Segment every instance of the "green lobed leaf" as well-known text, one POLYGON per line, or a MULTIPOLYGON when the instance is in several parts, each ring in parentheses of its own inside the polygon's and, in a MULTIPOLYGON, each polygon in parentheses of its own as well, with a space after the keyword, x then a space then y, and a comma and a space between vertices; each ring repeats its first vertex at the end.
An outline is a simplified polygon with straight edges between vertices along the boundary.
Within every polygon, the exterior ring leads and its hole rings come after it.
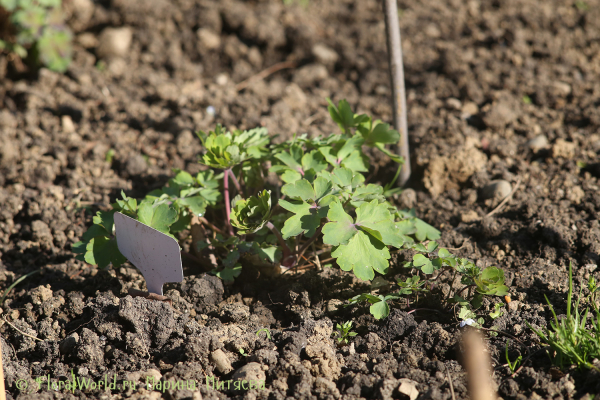
POLYGON ((314 190, 311 184, 305 179, 301 179, 292 183, 284 185, 281 190, 283 194, 289 197, 302 199, 303 201, 312 200, 314 201, 316 199, 316 195, 314 190))
POLYGON ((358 231, 354 225, 352 219, 344 210, 342 205, 338 201, 330 203, 327 217, 330 222, 326 223, 323 228, 323 242, 329 245, 336 246, 347 243, 358 231))
POLYGON ((197 216, 202 216, 206 213, 206 209, 207 203, 203 196, 193 196, 191 197, 187 197, 178 199, 177 202, 178 204, 187 208, 193 214, 197 216))
POLYGON ((89 264, 96 265, 101 269, 105 268, 112 263, 113 267, 118 267, 128 260, 120 252, 117 245, 116 239, 110 239, 104 236, 98 236, 90 240, 86 247, 86 252, 84 258, 89 264))
POLYGON ((286 220, 281 231, 283 239, 286 239, 303 234, 311 238, 321 224, 321 219, 326 217, 328 212, 328 207, 315 207, 305 202, 293 201, 287 201, 280 198, 279 203, 281 207, 296 214, 286 220))
POLYGON ((357 217, 355 225, 361 229, 366 231, 385 244, 400 248, 406 240, 404 236, 399 232, 394 221, 394 218, 384 203, 379 203, 376 199, 370 202, 361 204, 356 210, 357 217))
POLYGON ((168 235, 169 233, 169 227, 178 220, 178 213, 176 209, 166 204, 161 204, 155 207, 150 202, 142 202, 138 210, 138 219, 140 222, 168 235))
POLYGON ((438 240, 441 236, 441 232, 425 222, 415 217, 414 223, 416 230, 415 236, 419 241, 432 240, 438 240))
POLYGON ((357 277, 362 280, 372 280, 374 277, 374 270, 382 274, 386 274, 389 266, 390 253, 385 245, 369 235, 359 231, 349 240, 347 245, 339 245, 331 254, 336 260, 341 269, 347 271, 352 270, 357 277))

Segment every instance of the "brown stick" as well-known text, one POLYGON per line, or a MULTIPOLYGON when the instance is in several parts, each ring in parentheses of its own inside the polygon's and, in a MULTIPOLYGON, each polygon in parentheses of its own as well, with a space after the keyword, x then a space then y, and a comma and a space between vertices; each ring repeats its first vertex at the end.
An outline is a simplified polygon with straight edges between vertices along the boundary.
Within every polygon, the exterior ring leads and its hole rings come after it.
POLYGON ((498 397, 493 387, 493 383, 490 372, 491 368, 490 358, 485 345, 484 340, 479 330, 468 328, 463 335, 462 339, 464 351, 463 362, 465 368, 467 372, 469 393, 471 400, 494 400, 498 397))
POLYGON ((2 346, 1 344, 2 342, 0 338, 0 400, 6 400, 6 393, 4 383, 4 376, 2 358, 2 346))
POLYGON ((276 64, 258 73, 239 83, 235 87, 236 91, 240 91, 246 88, 252 82, 264 79, 270 75, 282 69, 295 68, 297 64, 295 61, 285 61, 276 64))
POLYGON ((409 144, 408 138, 406 100, 404 78, 403 61, 397 4, 397 0, 383 0, 388 53, 388 57, 392 90, 392 99, 394 127, 401 135, 398 152, 405 159, 398 180, 399 186, 404 186, 409 179, 411 174, 409 144))

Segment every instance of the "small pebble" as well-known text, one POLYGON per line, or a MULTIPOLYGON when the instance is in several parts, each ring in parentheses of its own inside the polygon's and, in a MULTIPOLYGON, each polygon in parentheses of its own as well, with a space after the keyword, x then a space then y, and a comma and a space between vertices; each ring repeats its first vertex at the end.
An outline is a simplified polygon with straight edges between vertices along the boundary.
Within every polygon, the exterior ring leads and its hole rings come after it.
POLYGON ((228 373, 233 369, 230 361, 225 353, 221 349, 217 349, 210 354, 210 359, 215 365, 218 371, 224 374, 228 373))
POLYGON ((483 188, 482 193, 484 199, 496 199, 501 200, 510 194, 512 188, 509 182, 505 180, 496 180, 491 182, 483 188))
POLYGON ((317 43, 312 49, 312 53, 315 58, 322 64, 328 66, 332 66, 339 60, 339 56, 334 50, 322 43, 317 43))
POLYGON ((123 57, 127 55, 132 41, 133 33, 132 29, 128 27, 122 27, 118 28, 105 28, 100 35, 99 40, 99 45, 97 49, 97 55, 101 58, 123 57))
POLYGON ((261 364, 256 362, 250 362, 237 370, 233 375, 232 378, 234 381, 239 380, 244 380, 248 382, 252 381, 257 382, 261 381, 265 381, 266 377, 265 373, 261 364))
POLYGON ((462 104, 460 100, 455 98, 450 98, 446 99, 446 104, 448 108, 452 109, 459 110, 462 108, 462 104))
POLYGON ((466 119, 470 118, 471 116, 476 115, 479 113, 479 109, 476 103, 472 102, 467 102, 462 106, 461 111, 461 118, 466 119))
POLYGON ((223 73, 220 74, 216 76, 215 82, 220 86, 224 86, 228 83, 229 79, 227 75, 223 73))
POLYGON ((205 28, 201 28, 197 30, 197 34, 199 41, 204 48, 211 50, 218 49, 221 45, 221 39, 219 35, 213 31, 209 29, 205 28))
POLYGON ((63 132, 69 134, 67 133, 71 133, 75 132, 75 127, 74 123, 69 115, 63 115, 61 118, 61 123, 63 132))
POLYGON ((474 210, 470 210, 462 214, 461 215, 461 221, 465 223, 468 223, 476 221, 480 219, 478 213, 474 210))
POLYGON ((536 152, 547 147, 549 143, 548 138, 544 135, 539 135, 534 138, 530 140, 526 143, 529 148, 533 151, 536 152))
POLYGON ((400 199, 403 206, 410 209, 414 207, 416 204, 417 200, 417 196, 415 190, 409 188, 402 191, 400 195, 400 199))
POLYGON ((400 384, 398 388, 398 392, 406 396, 411 400, 415 400, 419 396, 419 392, 416 387, 418 383, 414 381, 406 378, 403 378, 399 380, 400 384))

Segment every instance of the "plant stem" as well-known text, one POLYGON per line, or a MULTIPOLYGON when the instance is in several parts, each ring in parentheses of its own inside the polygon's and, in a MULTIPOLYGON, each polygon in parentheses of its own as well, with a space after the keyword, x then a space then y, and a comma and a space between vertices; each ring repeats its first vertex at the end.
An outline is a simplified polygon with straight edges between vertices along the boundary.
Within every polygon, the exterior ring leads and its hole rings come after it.
POLYGON ((237 190, 239 194, 243 196, 243 194, 240 183, 239 182, 235 176, 235 175, 231 169, 228 169, 229 173, 229 175, 231 178, 233 183, 237 190))
POLYGON ((446 297, 444 301, 444 303, 447 303, 449 299, 453 288, 454 282, 456 278, 456 276, 458 272, 457 270, 454 270, 454 272, 451 283, 449 289, 448 295, 446 297))
POLYGON ((274 234, 277 238, 280 245, 283 249, 283 260, 284 260, 292 254, 292 252, 283 238, 281 234, 277 228, 269 221, 266 225, 274 234))
POLYGON ((231 203, 230 205, 229 186, 229 178, 228 180, 230 170, 225 168, 224 173, 224 194, 226 206, 226 226, 228 227, 228 231, 231 236, 235 235, 234 234, 233 229, 230 223, 230 211, 231 203))
POLYGON ((383 0, 385 16, 385 20, 390 78, 392 85, 392 101, 393 107, 394 127, 400 134, 399 153, 404 159, 404 163, 400 174, 399 185, 404 186, 407 182, 411 174, 409 144, 408 138, 406 100, 405 91, 401 41, 397 4, 397 0, 383 0))
POLYGON ((321 225, 312 237, 302 246, 298 252, 298 258, 302 257, 302 256, 307 249, 316 239, 321 233, 322 230, 324 225, 321 225))
POLYGON ((470 285, 466 286, 460 290, 457 294, 458 295, 459 295, 466 289, 470 289, 476 286, 477 285, 470 285))

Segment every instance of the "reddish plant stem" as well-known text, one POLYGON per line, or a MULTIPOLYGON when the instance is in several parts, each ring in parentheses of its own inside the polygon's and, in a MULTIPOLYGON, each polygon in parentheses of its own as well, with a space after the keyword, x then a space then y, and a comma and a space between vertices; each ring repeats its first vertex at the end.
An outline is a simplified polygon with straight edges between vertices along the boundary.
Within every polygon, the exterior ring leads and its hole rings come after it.
MULTIPOLYGON (((228 169, 229 173, 229 175, 231 178, 233 183, 237 190, 239 194, 243 196, 243 193, 241 189, 241 186, 238 180, 235 176, 235 175, 231 169, 228 169)), ((240 177, 241 179, 241 176, 240 177)))
POLYGON ((230 223, 230 210, 231 204, 230 206, 229 185, 229 178, 228 180, 230 170, 225 168, 224 173, 224 194, 226 206, 226 224, 228 228, 228 231, 231 236, 234 234, 233 229, 230 223))
POLYGON ((274 234, 277 238, 279 243, 283 250, 283 260, 284 260, 289 257, 292 253, 292 252, 283 238, 281 234, 275 226, 269 221, 266 225, 274 234))

